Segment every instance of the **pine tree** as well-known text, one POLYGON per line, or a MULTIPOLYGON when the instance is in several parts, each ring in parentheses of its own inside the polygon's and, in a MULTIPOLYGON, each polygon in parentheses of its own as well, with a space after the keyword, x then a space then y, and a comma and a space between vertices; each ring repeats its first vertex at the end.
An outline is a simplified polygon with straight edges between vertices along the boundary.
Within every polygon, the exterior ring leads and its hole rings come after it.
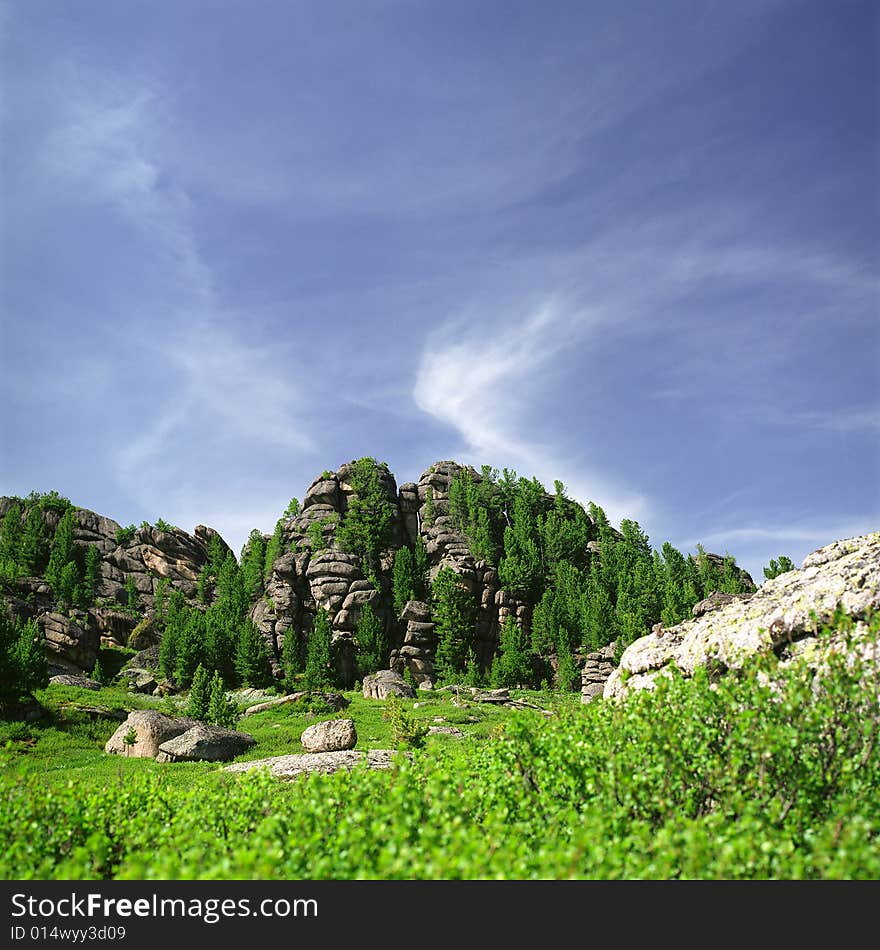
POLYGON ((48 672, 41 634, 34 621, 24 622, 10 619, 5 610, 0 610, 0 711, 18 698, 48 685, 48 672))
POLYGON ((794 564, 791 559, 784 555, 780 555, 778 559, 771 559, 768 567, 763 567, 763 572, 765 579, 770 580, 784 573, 794 570, 794 564))
POLYGON ((285 688, 289 691, 294 691, 299 677, 304 671, 303 659, 299 641, 295 628, 291 626, 285 631, 283 640, 281 661, 284 678, 285 688))
POLYGON ((344 550, 361 557, 367 574, 378 577, 381 555, 391 543, 394 509, 388 498, 385 486, 379 475, 379 467, 374 458, 364 457, 354 463, 351 475, 353 493, 348 502, 348 507, 336 534, 337 541, 344 550))
POLYGON ((13 502, 0 523, 0 562, 10 565, 18 565, 20 554, 20 544, 22 531, 21 518, 21 508, 18 502, 13 502))
POLYGON ((235 664, 235 670, 238 680, 246 686, 257 687, 262 687, 271 681, 272 674, 270 661, 265 640, 252 622, 248 621, 240 627, 236 643, 235 664))
POLYGON ((428 574, 429 568, 428 557, 425 545, 420 536, 416 540, 413 550, 413 592, 416 600, 423 601, 428 600, 429 592, 428 574))
POLYGON ((578 672, 573 653, 572 645, 567 630, 561 628, 557 648, 557 688, 562 692, 567 692, 576 688, 578 684, 578 672))
POLYGON ((133 613, 137 613, 140 608, 140 597, 135 582, 134 575, 130 574, 126 576, 124 587, 126 598, 126 608, 133 613))
POLYGON ((530 685, 532 677, 532 666, 527 635, 512 617, 508 617, 502 627, 500 632, 498 653, 493 661, 491 678, 493 687, 525 687, 530 685))
POLYGON ((370 604, 366 603, 362 606, 355 636, 357 647, 357 665, 362 674, 372 673, 384 667, 388 660, 385 631, 382 624, 370 604))
POLYGON ((57 598, 63 608, 67 609, 82 600, 82 595, 79 580, 79 571, 75 561, 68 561, 62 568, 59 576, 52 584, 57 598))
POLYGON ((222 604, 216 602, 205 611, 205 655, 206 665, 210 670, 219 672, 226 682, 235 682, 237 677, 235 666, 237 631, 239 627, 239 620, 225 611, 222 604))
POLYGON ((332 684, 331 657, 331 629, 329 616, 324 608, 319 608, 308 638, 306 666, 304 680, 307 689, 317 689, 332 684))
POLYGON ((463 681, 466 686, 479 687, 485 685, 485 677, 476 657, 475 650, 472 648, 468 650, 465 664, 463 681))
POLYGON ((262 575, 264 579, 268 579, 271 574, 275 561, 282 553, 283 538, 285 519, 281 518, 276 523, 273 534, 268 543, 266 544, 262 567, 262 575))
POLYGON ((82 607, 88 607, 94 604, 100 582, 100 571, 101 557, 99 549, 94 545, 89 545, 86 550, 84 575, 82 582, 82 607))
POLYGON ((440 570, 434 582, 431 593, 431 607, 437 641, 434 665, 438 680, 446 681, 464 671, 468 651, 473 637, 475 606, 472 595, 465 588, 457 574, 449 567, 440 570))
POLYGON ((209 714, 209 706, 211 698, 211 673, 200 663, 194 674, 185 715, 198 720, 206 721, 209 714))
POLYGON ((204 665, 207 659, 206 654, 206 623, 204 614, 199 610, 193 609, 188 611, 177 641, 173 680, 180 687, 184 688, 189 686, 199 665, 204 665))
POLYGON ((50 546, 50 555, 45 574, 46 579, 51 586, 56 597, 66 606, 73 604, 73 588, 77 585, 79 578, 74 558, 75 547, 74 538, 74 526, 75 512, 70 508, 60 519, 50 546), (67 568, 73 563, 73 572, 67 568))
POLYGON ((32 504, 28 509, 24 526, 20 534, 18 562, 25 574, 29 576, 38 576, 44 568, 48 554, 48 543, 46 529, 41 510, 38 504, 32 504))
POLYGON ((397 551, 394 558, 393 577, 393 598, 395 615, 399 617, 408 601, 415 599, 414 580, 414 560, 413 555, 409 548, 404 546, 397 551))
POLYGON ((257 529, 253 529, 245 546, 241 553, 240 568, 243 575, 243 585, 249 599, 254 600, 261 592, 266 556, 266 544, 261 533, 257 529))
POLYGON ((210 693, 207 716, 208 722, 224 728, 233 729, 239 717, 238 709, 234 702, 226 697, 226 688, 222 677, 219 673, 215 672, 211 680, 210 693))

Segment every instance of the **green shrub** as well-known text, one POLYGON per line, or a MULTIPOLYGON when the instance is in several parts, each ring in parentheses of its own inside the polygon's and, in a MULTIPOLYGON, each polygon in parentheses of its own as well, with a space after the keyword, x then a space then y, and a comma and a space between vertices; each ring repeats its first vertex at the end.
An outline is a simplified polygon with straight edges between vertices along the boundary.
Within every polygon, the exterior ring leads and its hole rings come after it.
POLYGON ((423 747, 429 728, 427 724, 408 714, 401 700, 396 695, 392 694, 387 697, 383 718, 390 723, 394 742, 399 746, 403 745, 418 748, 423 747))

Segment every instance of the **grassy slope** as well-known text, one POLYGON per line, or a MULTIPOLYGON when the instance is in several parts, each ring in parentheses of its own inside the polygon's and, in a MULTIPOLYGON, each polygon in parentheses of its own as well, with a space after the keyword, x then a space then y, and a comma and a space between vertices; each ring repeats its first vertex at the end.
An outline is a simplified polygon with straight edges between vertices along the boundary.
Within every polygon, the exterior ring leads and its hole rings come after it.
MULTIPOLYGON (((40 723, 0 722, 0 744, 5 768, 21 779, 37 773, 45 784, 63 788, 72 782, 79 792, 134 774, 157 773, 182 786, 211 781, 211 776, 222 767, 215 763, 176 763, 170 767, 150 760, 104 754, 103 747, 119 723, 108 719, 96 719, 78 708, 84 706, 120 711, 152 707, 170 715, 180 714, 180 701, 133 694, 119 688, 107 687, 97 691, 52 685, 36 694, 50 715, 40 723)), ((466 734, 464 741, 445 735, 431 735, 426 742, 427 751, 486 739, 495 728, 510 718, 511 710, 493 705, 464 702, 447 694, 421 693, 416 701, 403 701, 407 714, 434 725, 434 718, 443 718, 442 725, 456 726, 466 734)), ((335 716, 331 714, 313 714, 287 704, 240 720, 236 728, 253 736, 258 744, 236 761, 245 761, 304 751, 298 738, 307 726, 335 716)), ((357 749, 394 748, 390 724, 383 719, 384 702, 364 698, 359 692, 346 692, 351 705, 334 718, 353 718, 358 735, 357 749)), ((518 694, 547 708, 576 704, 578 696, 524 691, 518 694)))

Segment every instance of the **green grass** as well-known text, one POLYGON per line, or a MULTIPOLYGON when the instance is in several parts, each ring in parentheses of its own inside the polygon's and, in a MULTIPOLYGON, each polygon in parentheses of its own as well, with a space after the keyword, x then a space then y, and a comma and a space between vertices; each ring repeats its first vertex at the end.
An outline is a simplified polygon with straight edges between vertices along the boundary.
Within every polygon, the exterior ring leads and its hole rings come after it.
MULTIPOLYGON (((714 680, 703 670, 689 680, 672 675, 651 692, 635 693, 621 704, 598 702, 583 707, 573 698, 531 694, 555 709, 551 717, 427 693, 405 703, 406 713, 428 721, 440 718, 466 732, 464 741, 437 735, 386 773, 364 769, 281 782, 261 771, 233 776, 208 763, 165 764, 102 754, 101 747, 115 724, 88 721, 75 703, 159 702, 110 690, 102 694, 49 688, 40 695, 53 714, 44 724, 4 723, 0 729, 0 875, 10 879, 179 878, 229 879, 478 878, 879 878, 880 874, 880 683, 872 662, 850 651, 827 654, 819 676, 801 660, 785 668, 769 656, 714 680)), ((249 758, 299 751, 299 732, 319 716, 285 705, 241 721, 258 741, 249 758)), ((361 747, 390 747, 390 725, 381 717, 385 704, 350 693, 351 705, 343 714, 355 720, 361 747)), ((872 625, 875 650, 880 639, 880 617, 872 625)))
MULTIPOLYGON (((36 723, 0 721, 0 747, 6 772, 21 779, 38 774, 43 782, 52 786, 74 784, 80 792, 129 775, 155 773, 171 779, 175 785, 185 786, 204 781, 221 767, 213 763, 176 763, 172 766, 151 760, 104 754, 103 747, 120 723, 116 720, 97 718, 80 707, 98 708, 122 714, 132 710, 153 708, 171 716, 185 713, 185 697, 156 697, 129 692, 119 687, 106 687, 96 691, 75 687, 51 685, 35 694, 47 715, 36 723)), ((350 706, 340 712, 310 712, 296 704, 278 706, 239 720, 236 728, 251 735, 257 744, 237 761, 245 761, 303 752, 300 737, 306 727, 330 718, 352 718, 356 725, 359 750, 395 748, 390 724, 383 717, 385 702, 364 698, 359 691, 347 691, 350 706)), ((426 751, 485 740, 511 717, 509 709, 446 694, 421 691, 417 699, 402 701, 408 714, 431 725, 452 725, 465 732, 464 740, 441 734, 427 737, 426 751)), ((548 709, 578 704, 578 695, 514 691, 515 695, 548 709)))

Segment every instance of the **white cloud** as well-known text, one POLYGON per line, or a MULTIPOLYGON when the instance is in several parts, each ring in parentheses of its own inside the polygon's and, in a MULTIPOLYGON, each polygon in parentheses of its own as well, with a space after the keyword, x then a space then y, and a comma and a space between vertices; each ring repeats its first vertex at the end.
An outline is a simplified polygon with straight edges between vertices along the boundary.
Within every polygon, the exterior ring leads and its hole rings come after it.
POLYGON ((60 72, 65 87, 53 100, 64 104, 64 109, 45 139, 38 164, 42 187, 54 187, 64 192, 70 200, 111 208, 139 232, 164 262, 175 287, 201 306, 214 306, 215 296, 210 270, 203 261, 190 221, 190 197, 164 171, 160 157, 163 121, 160 94, 144 82, 106 81, 68 63, 60 72))
POLYGON ((422 353, 412 397, 418 407, 436 419, 453 427, 464 442, 463 460, 511 468, 528 477, 534 475, 550 487, 556 478, 563 480, 570 495, 583 502, 597 501, 612 519, 644 517, 648 500, 634 493, 624 493, 578 462, 574 448, 564 444, 564 437, 544 425, 537 431, 527 431, 522 416, 542 373, 550 368, 553 358, 574 338, 585 334, 595 323, 596 315, 564 309, 556 300, 538 307, 517 323, 490 330, 484 322, 468 321, 479 329, 449 328, 429 339, 422 353))

